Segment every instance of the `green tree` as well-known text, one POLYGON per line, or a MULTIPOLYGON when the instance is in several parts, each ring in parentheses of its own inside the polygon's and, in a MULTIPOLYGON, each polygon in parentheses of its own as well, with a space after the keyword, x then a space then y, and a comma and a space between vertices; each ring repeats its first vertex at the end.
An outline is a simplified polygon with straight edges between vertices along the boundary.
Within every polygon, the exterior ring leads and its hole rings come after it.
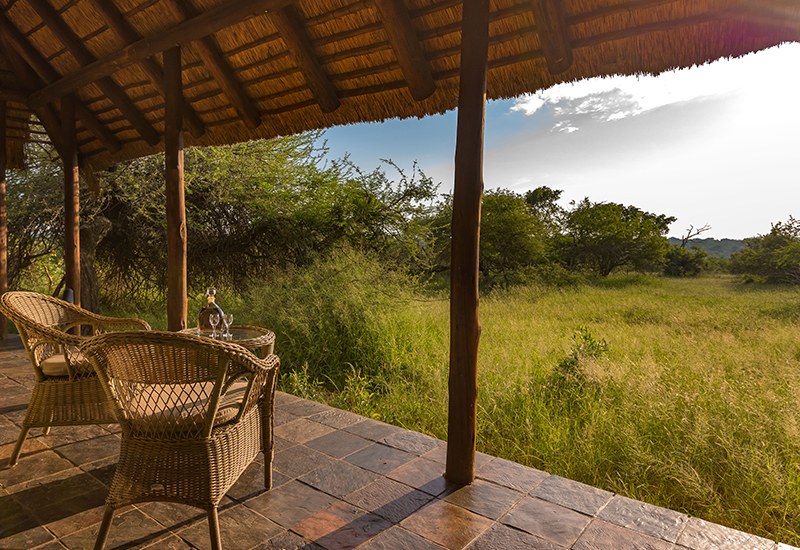
POLYGON ((704 250, 696 246, 692 246, 691 250, 679 245, 673 244, 666 250, 663 272, 665 275, 675 277, 695 276, 705 270, 708 253, 704 250))
POLYGON ((584 270, 607 276, 615 269, 625 267, 636 270, 660 269, 669 244, 665 236, 669 226, 677 218, 647 213, 635 207, 612 203, 593 203, 587 198, 577 204, 572 203, 573 208, 565 213, 562 227, 563 233, 557 240, 557 249, 562 260, 571 270, 584 270))
POLYGON ((787 222, 780 222, 773 224, 770 233, 745 240, 746 247, 732 254, 729 264, 729 270, 733 273, 754 275, 772 283, 779 283, 800 284, 800 221, 790 216, 787 222))
MULTIPOLYGON (((390 163, 400 176, 393 182, 381 168, 364 173, 346 159, 326 162, 325 150, 315 147, 319 132, 277 139, 256 141, 227 147, 190 148, 185 153, 185 173, 189 284, 193 292, 210 285, 226 285, 241 290, 268 265, 302 265, 342 244, 377 256, 393 265, 413 260, 425 237, 426 228, 415 221, 426 213, 435 197, 435 184, 415 167, 410 177, 390 163)), ((115 292, 112 301, 149 300, 161 296, 166 285, 167 246, 164 191, 163 154, 124 163, 104 175, 105 216, 112 221, 113 227, 96 251, 105 273, 105 289, 115 292)))

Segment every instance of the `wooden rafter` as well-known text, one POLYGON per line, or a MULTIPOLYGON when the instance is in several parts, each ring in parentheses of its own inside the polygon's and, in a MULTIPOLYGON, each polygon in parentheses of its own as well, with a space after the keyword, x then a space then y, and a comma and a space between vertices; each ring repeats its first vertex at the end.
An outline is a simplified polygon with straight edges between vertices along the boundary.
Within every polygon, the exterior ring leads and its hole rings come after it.
MULTIPOLYGON (((101 14, 109 27, 126 46, 136 42, 142 38, 139 34, 122 15, 114 4, 106 0, 91 0, 92 4, 101 14)), ((165 91, 163 70, 151 56, 139 62, 140 66, 156 89, 163 95, 165 91)), ((184 101, 184 109, 183 118, 185 126, 195 138, 203 137, 205 131, 205 125, 188 102, 184 101)))
MULTIPOLYGON (((195 50, 203 61, 206 68, 226 95, 234 108, 249 128, 254 129, 262 123, 258 109, 245 92, 228 65, 217 44, 210 35, 204 37, 193 43, 195 50)), ((165 4, 179 20, 191 20, 199 15, 196 9, 185 0, 165 0, 165 4)))
MULTIPOLYGON (((92 64, 96 59, 92 53, 85 47, 82 41, 66 24, 55 9, 49 4, 48 0, 28 0, 29 4, 34 8, 47 26, 82 66, 92 64)), ((106 76, 97 81, 98 86, 131 123, 145 141, 152 146, 156 145, 160 140, 158 132, 154 129, 132 101, 126 94, 110 77, 106 76)))
POLYGON ((187 44, 243 21, 251 17, 264 15, 264 11, 271 11, 290 4, 297 0, 239 0, 235 2, 224 3, 219 7, 155 35, 140 40, 107 57, 86 65, 81 69, 47 86, 31 96, 30 102, 31 106, 43 104, 56 99, 76 89, 96 81, 117 71, 163 51, 175 45, 187 44))
POLYGON ((0 88, 0 101, 5 101, 21 103, 26 104, 27 100, 27 94, 17 90, 5 88, 0 88))
POLYGON ((337 96, 336 90, 331 83, 322 67, 316 54, 310 45, 309 38, 299 22, 299 17, 293 6, 288 6, 270 13, 270 17, 290 51, 293 53, 296 63, 301 70, 309 87, 316 98, 323 112, 329 113, 338 109, 340 102, 337 96))
POLYGON ((561 0, 532 0, 531 3, 537 30, 548 69, 551 74, 559 74, 569 69, 573 62, 573 53, 567 31, 567 27, 563 10, 561 0))
POLYGON ((412 96, 415 100, 420 101, 432 95, 436 86, 432 76, 432 70, 417 36, 408 12, 402 3, 397 0, 373 0, 379 11, 390 42, 409 87, 412 96))
MULTIPOLYGON (((23 36, 4 15, 0 12, 0 29, 5 37, 21 57, 19 61, 15 63, 18 77, 24 82, 24 86, 30 91, 41 88, 42 82, 46 84, 57 80, 60 75, 23 36)), ((108 151, 115 153, 122 149, 119 140, 96 117, 81 101, 76 102, 76 113, 83 123, 108 151)), ((42 121, 52 117, 40 113, 42 106, 32 107, 42 121)), ((53 111, 52 105, 50 106, 47 110, 53 111)), ((8 56, 17 57, 8 52, 8 56)), ((60 142, 60 133, 56 141, 60 142)))
MULTIPOLYGON (((15 70, 20 87, 29 90, 33 89, 39 79, 33 69, 13 47, 8 33, 4 32, 0 34, 0 54, 6 59, 15 70)), ((60 155, 63 150, 61 138, 61 121, 52 104, 48 104, 34 110, 41 124, 49 134, 54 147, 60 155)), ((0 22, 3 22, 3 14, 0 12, 0 22)), ((4 30, 1 26, 0 30, 4 30)))

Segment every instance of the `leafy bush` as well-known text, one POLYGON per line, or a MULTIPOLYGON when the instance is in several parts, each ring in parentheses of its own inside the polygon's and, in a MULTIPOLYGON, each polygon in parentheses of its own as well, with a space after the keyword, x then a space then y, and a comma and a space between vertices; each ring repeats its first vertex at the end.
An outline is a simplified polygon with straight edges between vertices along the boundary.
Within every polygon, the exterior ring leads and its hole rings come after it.
POLYGON ((746 240, 746 247, 731 256, 729 268, 732 273, 748 275, 763 279, 769 283, 779 283, 800 284, 800 221, 790 216, 788 222, 774 224, 768 234, 746 240))
POLYGON ((696 246, 692 246, 690 250, 682 246, 673 244, 669 248, 666 253, 663 273, 668 276, 676 277, 695 276, 701 273, 705 269, 708 253, 704 250, 696 246))

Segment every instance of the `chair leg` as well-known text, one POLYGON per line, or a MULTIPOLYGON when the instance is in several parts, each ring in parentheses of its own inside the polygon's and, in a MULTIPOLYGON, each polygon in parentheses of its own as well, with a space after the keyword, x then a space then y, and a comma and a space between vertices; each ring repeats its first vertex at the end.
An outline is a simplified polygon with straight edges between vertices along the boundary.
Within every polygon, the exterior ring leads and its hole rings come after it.
POLYGON ((8 463, 8 467, 12 467, 17 464, 18 458, 30 428, 29 426, 23 426, 15 446, 12 452, 8 463))
MULTIPOLYGON (((218 519, 217 508, 215 507, 208 511, 208 518, 211 546, 212 550, 221 550, 221 541, 219 523, 218 519)), ((100 550, 99 548, 94 550, 100 550)))
POLYGON ((42 430, 42 435, 48 435, 50 431, 50 426, 44 426, 42 430))
POLYGON ((111 525, 115 510, 108 506, 106 507, 101 526, 98 533, 94 549, 97 550, 103 550, 105 544, 107 539, 109 530, 111 525))

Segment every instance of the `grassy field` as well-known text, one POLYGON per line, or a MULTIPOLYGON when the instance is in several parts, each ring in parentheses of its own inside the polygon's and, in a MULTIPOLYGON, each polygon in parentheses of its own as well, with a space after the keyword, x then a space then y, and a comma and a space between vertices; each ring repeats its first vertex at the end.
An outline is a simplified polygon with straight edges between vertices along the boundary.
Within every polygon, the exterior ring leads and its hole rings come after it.
MULTIPOLYGON (((493 292, 481 299, 480 319, 478 450, 634 498, 795 545, 800 545, 800 292, 793 288, 742 284, 730 276, 684 279, 617 275, 605 281, 562 289, 533 286, 493 292)), ((239 321, 271 327, 277 334, 276 352, 282 357, 282 389, 446 439, 448 340, 448 304, 445 298, 420 297, 373 265, 356 269, 342 260, 318 265, 313 270, 284 274, 230 307, 239 321)))

